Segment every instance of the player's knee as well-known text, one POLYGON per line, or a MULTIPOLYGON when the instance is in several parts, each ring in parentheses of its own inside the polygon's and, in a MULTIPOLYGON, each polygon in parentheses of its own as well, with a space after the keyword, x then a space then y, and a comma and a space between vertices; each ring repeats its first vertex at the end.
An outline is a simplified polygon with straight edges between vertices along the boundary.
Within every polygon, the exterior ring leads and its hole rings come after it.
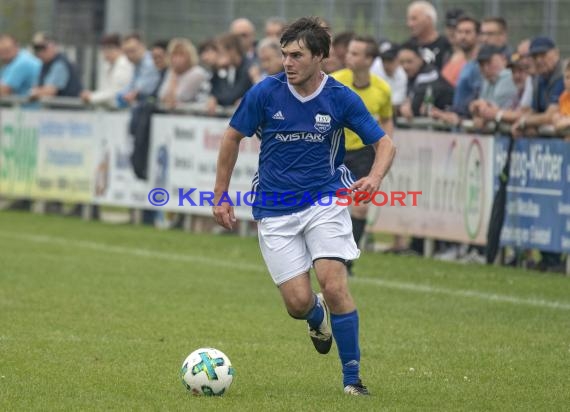
POLYGON ((287 312, 288 312, 290 316, 296 319, 303 319, 304 317, 310 310, 314 304, 314 299, 313 294, 309 296, 298 296, 287 299, 285 303, 286 303, 287 312))
POLYGON ((329 302, 341 302, 346 299, 348 295, 348 291, 346 286, 343 282, 332 280, 322 285, 322 291, 326 301, 329 302))
POLYGON ((350 295, 346 286, 344 282, 330 281, 322 285, 321 289, 326 300, 331 308, 343 307, 346 303, 350 301, 350 295))

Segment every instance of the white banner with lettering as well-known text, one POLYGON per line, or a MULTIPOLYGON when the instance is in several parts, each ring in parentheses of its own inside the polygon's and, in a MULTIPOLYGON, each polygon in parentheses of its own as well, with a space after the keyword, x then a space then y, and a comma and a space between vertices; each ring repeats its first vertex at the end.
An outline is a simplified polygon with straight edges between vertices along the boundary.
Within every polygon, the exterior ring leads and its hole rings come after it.
POLYGON ((372 231, 378 231, 463 242, 482 245, 486 243, 487 226, 492 205, 493 138, 484 136, 438 132, 406 130, 397 130, 394 140, 397 147, 397 154, 390 172, 382 184, 381 190, 387 193, 394 191, 422 191, 421 195, 417 196, 417 206, 412 206, 412 196, 406 196, 405 206, 399 204, 382 206, 371 206, 369 218, 372 231))
MULTIPOLYGON (((152 142, 149 159, 150 181, 152 188, 165 190, 168 195, 157 193, 154 200, 169 199, 163 207, 167 210, 188 214, 195 214, 211 216, 212 212, 209 200, 213 198, 213 191, 215 182, 218 152, 224 133, 228 126, 228 119, 223 119, 187 116, 155 115, 152 122, 152 142)), ((229 195, 233 203, 236 217, 252 220, 251 207, 243 203, 243 196, 251 190, 252 179, 257 169, 260 142, 257 137, 243 139, 240 145, 240 153, 231 180, 229 195)))
POLYGON ((128 126, 131 113, 124 112, 120 113, 96 113, 99 135, 95 166, 94 183, 94 203, 139 208, 146 208, 148 203, 147 196, 151 188, 150 184, 143 180, 137 179, 134 173, 131 158, 133 147, 133 137, 128 134, 128 126))
MULTIPOLYGON (((163 193, 152 198, 152 189, 163 188, 168 194, 168 201, 162 206, 165 210, 188 214, 211 215, 210 201, 214 185, 218 152, 229 119, 188 116, 154 115, 152 120, 151 143, 149 154, 149 178, 147 182, 135 178, 131 164, 132 142, 127 129, 130 113, 73 112, 55 111, 22 112, 3 108, 0 149, 0 192, 4 195, 18 197, 47 198, 140 208, 152 208, 149 199, 160 200, 165 198, 163 193)), ((493 195, 493 137, 410 130, 397 130, 395 138, 398 152, 391 171, 382 184, 381 191, 422 191, 417 206, 411 206, 412 196, 406 196, 406 206, 371 206, 369 218, 371 230, 479 244, 484 244, 493 195)), ((252 220, 251 208, 243 202, 243 195, 251 189, 251 181, 257 169, 260 141, 254 137, 241 141, 239 157, 232 178, 229 195, 233 202, 242 204, 235 208, 237 218, 252 220)))

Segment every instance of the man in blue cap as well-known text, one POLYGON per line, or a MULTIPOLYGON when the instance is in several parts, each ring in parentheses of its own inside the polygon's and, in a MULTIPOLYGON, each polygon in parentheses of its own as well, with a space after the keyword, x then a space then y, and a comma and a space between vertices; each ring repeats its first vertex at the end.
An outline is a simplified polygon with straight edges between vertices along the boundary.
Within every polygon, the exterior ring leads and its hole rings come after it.
POLYGON ((537 77, 536 87, 533 94, 532 110, 531 114, 521 117, 518 121, 513 124, 511 132, 516 137, 532 131, 528 129, 538 128, 543 125, 551 124, 553 115, 558 112, 558 103, 560 94, 564 91, 563 74, 562 65, 559 51, 551 38, 543 36, 539 36, 532 39, 529 50, 529 53, 534 60, 537 77))
MULTIPOLYGON (((554 114, 559 112, 559 97, 564 90, 563 71, 559 51, 551 38, 543 36, 539 36, 532 39, 529 49, 529 53, 534 60, 536 72, 538 76, 535 89, 533 94, 532 111, 529 115, 523 115, 518 121, 513 124, 511 131, 514 137, 518 137, 529 134, 532 130, 544 125, 552 124, 554 114)), ((538 266, 538 270, 558 272, 563 270, 563 265, 560 253, 541 252, 542 258, 538 266)))

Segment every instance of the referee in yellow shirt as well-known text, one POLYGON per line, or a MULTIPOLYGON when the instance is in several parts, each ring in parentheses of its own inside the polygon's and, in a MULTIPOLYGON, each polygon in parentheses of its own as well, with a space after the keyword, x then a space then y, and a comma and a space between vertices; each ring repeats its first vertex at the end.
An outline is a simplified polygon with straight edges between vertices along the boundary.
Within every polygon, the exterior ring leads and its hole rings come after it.
MULTIPOLYGON (((394 127, 392 117, 391 89, 387 82, 369 72, 373 62, 379 53, 378 44, 371 36, 356 36, 350 41, 345 63, 347 68, 331 73, 332 77, 350 88, 360 96, 368 110, 380 123, 387 135, 392 136, 394 127)), ((346 154, 344 163, 352 172, 357 180, 368 175, 375 158, 375 151, 373 147, 364 145, 359 136, 349 129, 345 129, 345 138, 346 154)), ((353 234, 356 244, 358 245, 364 233, 367 220, 368 204, 362 204, 358 206, 352 206, 351 215, 353 230, 353 234)), ((352 262, 348 262, 348 273, 352 275, 352 262)))

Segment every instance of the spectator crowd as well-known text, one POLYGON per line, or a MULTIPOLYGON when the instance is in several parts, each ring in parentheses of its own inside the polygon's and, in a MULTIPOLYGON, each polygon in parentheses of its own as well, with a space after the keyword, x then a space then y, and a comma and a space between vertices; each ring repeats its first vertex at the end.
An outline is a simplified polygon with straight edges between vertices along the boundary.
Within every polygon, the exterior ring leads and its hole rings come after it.
MULTIPOLYGON (((430 1, 414 1, 407 8, 408 39, 376 39, 370 72, 387 84, 394 118, 432 117, 459 131, 464 120, 469 119, 481 130, 490 122, 508 123, 513 136, 538 136, 540 127, 549 126, 562 133, 570 127, 570 65, 564 63, 557 46, 551 38, 538 34, 515 45, 509 42, 509 27, 505 17, 489 16, 479 19, 460 9, 450 9, 445 14, 445 32, 437 31, 439 16, 430 1)), ((42 32, 33 35, 30 49, 23 48, 11 34, 0 34, 0 98, 12 95, 28 98, 30 102, 50 96, 77 97, 87 104, 131 109, 132 113, 131 132, 141 142, 140 149, 144 159, 145 119, 157 110, 168 111, 186 104, 201 105, 206 113, 215 114, 220 107, 227 109, 235 108, 246 91, 261 80, 282 71, 280 36, 288 22, 277 17, 266 20, 262 36, 248 18, 237 18, 224 33, 196 44, 190 39, 179 37, 147 44, 140 33, 124 35, 109 33, 100 38, 99 46, 104 62, 98 86, 95 90, 84 89, 77 65, 66 56, 61 47, 50 34, 42 32)), ((337 32, 329 26, 332 38, 330 55, 323 63, 323 71, 331 74, 346 68, 346 55, 352 40, 365 33, 337 32)), ((561 263, 559 254, 544 253, 542 261, 546 269, 558 267, 561 263)), ((403 245, 398 241, 393 252, 410 251, 421 253, 421 247, 403 245)), ((457 258, 457 249, 445 244, 439 251, 441 256, 451 253, 457 258)), ((145 177, 145 166, 142 160, 136 174, 145 177)))

